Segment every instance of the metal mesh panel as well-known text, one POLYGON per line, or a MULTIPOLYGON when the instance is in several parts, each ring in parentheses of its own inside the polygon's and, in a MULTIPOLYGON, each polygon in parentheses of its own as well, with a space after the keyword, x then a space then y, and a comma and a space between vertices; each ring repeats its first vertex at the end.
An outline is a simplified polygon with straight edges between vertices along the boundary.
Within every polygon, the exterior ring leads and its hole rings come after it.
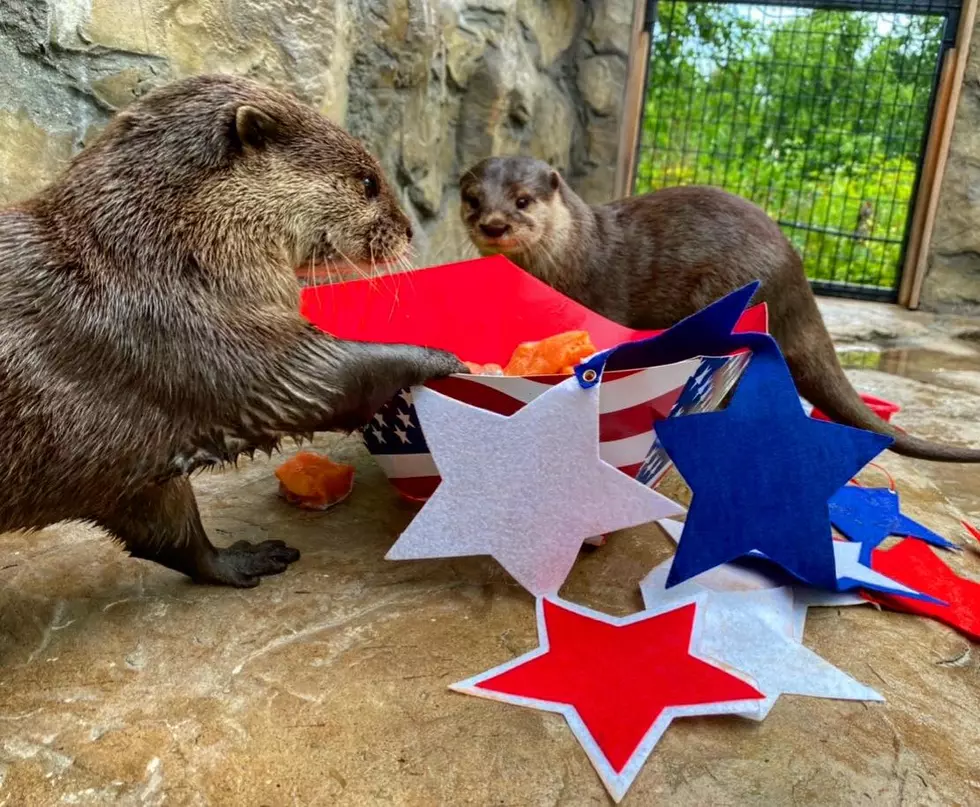
POLYGON ((785 4, 704 3, 669 0, 655 4, 643 122, 634 185, 635 194, 673 185, 714 184, 753 200, 771 214, 802 255, 808 276, 818 292, 887 298, 895 297, 941 56, 955 30, 958 6, 940 2, 866 3, 815 9, 785 4))

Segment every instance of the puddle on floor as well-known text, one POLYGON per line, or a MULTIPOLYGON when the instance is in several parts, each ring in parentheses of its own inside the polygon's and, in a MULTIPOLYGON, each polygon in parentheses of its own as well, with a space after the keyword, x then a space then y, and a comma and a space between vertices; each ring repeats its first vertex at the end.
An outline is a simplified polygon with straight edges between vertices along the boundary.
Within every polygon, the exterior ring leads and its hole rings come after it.
POLYGON ((930 376, 949 371, 980 371, 980 354, 969 356, 963 356, 919 348, 894 348, 882 349, 869 347, 867 348, 849 348, 837 351, 838 358, 845 369, 870 369, 910 378, 923 374, 930 376))
MULTIPOLYGON (((908 378, 935 386, 968 391, 980 390, 978 381, 964 378, 963 373, 976 373, 980 378, 980 354, 965 356, 920 348, 899 348, 849 347, 838 352, 838 357, 844 369, 868 369, 908 378)), ((943 497, 975 521, 980 521, 980 468, 971 464, 930 463, 928 476, 936 482, 943 497)))
POLYGON ((874 370, 938 386, 966 390, 978 389, 978 382, 964 383, 963 373, 980 373, 980 353, 972 355, 957 355, 921 348, 901 348, 850 347, 838 351, 837 356, 844 369, 863 369, 874 370))

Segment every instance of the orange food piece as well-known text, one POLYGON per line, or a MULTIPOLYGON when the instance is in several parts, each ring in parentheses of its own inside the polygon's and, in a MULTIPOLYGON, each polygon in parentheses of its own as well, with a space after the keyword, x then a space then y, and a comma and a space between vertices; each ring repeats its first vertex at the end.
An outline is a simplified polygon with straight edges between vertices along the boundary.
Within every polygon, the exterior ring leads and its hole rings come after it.
POLYGON ((597 352, 587 331, 566 331, 535 342, 526 342, 518 345, 505 368, 493 363, 483 364, 468 361, 464 362, 472 374, 482 375, 505 375, 510 376, 558 374, 571 375, 576 364, 597 352))
POLYGON ((583 359, 595 353, 596 349, 587 331, 567 331, 536 342, 525 342, 518 346, 504 370, 504 374, 509 376, 572 373, 572 367, 583 359))
POLYGON ((464 363, 468 368, 472 374, 479 375, 504 375, 503 368, 498 364, 492 363, 482 364, 466 361, 464 363))
POLYGON ((324 510, 348 497, 353 488, 354 466, 334 462, 325 456, 307 451, 301 451, 278 467, 274 473, 279 481, 279 493, 286 500, 305 509, 324 510))

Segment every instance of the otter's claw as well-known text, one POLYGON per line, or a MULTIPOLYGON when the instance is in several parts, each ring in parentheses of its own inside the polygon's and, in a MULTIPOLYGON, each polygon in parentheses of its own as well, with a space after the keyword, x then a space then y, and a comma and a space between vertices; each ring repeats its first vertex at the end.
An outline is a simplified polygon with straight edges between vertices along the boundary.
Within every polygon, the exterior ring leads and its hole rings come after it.
POLYGON ((256 544, 240 541, 227 548, 217 550, 205 566, 196 576, 196 581, 242 588, 255 587, 262 576, 280 574, 301 557, 299 551, 278 540, 269 540, 256 544))
POLYGON ((190 441, 171 460, 170 475, 189 475, 203 468, 236 464, 239 456, 244 454, 254 459, 255 450, 264 451, 270 458, 273 451, 278 450, 279 444, 278 436, 253 435, 248 438, 232 435, 218 430, 190 441))
POLYGON ((438 349, 419 348, 420 354, 417 359, 418 374, 414 380, 414 384, 421 384, 433 378, 439 378, 454 374, 466 374, 470 372, 467 366, 456 356, 449 352, 438 349))
POLYGON ((442 353, 438 358, 437 364, 438 369, 429 376, 429 378, 435 378, 442 377, 454 374, 470 374, 469 368, 460 360, 454 355, 447 353, 442 353))

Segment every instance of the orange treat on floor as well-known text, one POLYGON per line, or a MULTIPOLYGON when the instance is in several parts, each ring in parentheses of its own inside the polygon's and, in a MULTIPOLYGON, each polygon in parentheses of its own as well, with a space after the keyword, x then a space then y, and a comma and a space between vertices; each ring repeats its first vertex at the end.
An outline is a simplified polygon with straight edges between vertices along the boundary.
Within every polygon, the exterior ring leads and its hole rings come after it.
POLYGON ((595 353, 596 349, 587 331, 567 331, 536 342, 526 342, 518 346, 504 370, 504 374, 509 376, 572 373, 571 368, 585 358, 595 353))
POLYGON ((332 462, 328 457, 307 451, 302 451, 278 467, 275 472, 280 484, 279 494, 288 501, 305 509, 323 510, 347 498, 353 488, 354 466, 332 462))

